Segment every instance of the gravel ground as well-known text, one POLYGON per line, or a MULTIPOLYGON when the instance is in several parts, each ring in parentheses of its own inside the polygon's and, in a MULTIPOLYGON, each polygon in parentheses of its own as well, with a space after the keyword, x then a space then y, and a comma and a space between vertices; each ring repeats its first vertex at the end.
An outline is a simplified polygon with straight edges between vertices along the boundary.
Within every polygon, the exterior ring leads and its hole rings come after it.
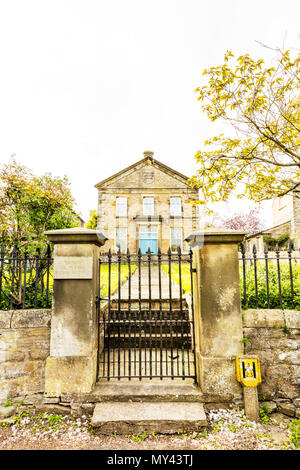
POLYGON ((299 434, 295 434, 290 428, 291 424, 295 428, 296 421, 283 415, 275 413, 265 418, 265 423, 257 423, 248 421, 242 411, 221 409, 211 411, 207 414, 209 425, 207 429, 199 433, 190 434, 184 431, 174 435, 150 435, 142 434, 133 436, 125 435, 102 436, 91 426, 89 417, 64 416, 47 413, 35 413, 25 409, 16 416, 0 424, 0 450, 133 450, 262 450, 295 450, 299 440, 300 446, 300 419, 296 424, 299 434))

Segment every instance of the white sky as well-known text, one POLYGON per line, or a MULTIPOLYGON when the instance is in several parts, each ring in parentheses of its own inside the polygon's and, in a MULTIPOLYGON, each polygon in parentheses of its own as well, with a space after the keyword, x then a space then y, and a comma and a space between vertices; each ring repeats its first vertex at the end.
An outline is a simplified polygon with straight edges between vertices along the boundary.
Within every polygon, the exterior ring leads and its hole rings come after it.
MULTIPOLYGON (((203 114, 194 89, 201 84, 203 68, 222 64, 224 52, 229 48, 236 55, 248 53, 257 58, 270 56, 270 52, 254 41, 259 41, 273 47, 299 48, 300 0, 251 0, 209 0, 94 0, 0 0, 0 163, 7 162, 11 154, 16 154, 17 160, 39 174, 50 172, 57 176, 67 175, 72 183, 72 191, 82 215, 87 220, 89 210, 97 207, 97 193, 94 184, 142 158, 144 150, 153 150, 155 158, 189 176, 196 170, 194 155, 208 137, 222 132, 221 123, 212 124, 203 114)), ((272 223, 268 204, 265 213, 266 227, 272 223)), ((247 210, 249 203, 245 201, 244 206, 247 210)))

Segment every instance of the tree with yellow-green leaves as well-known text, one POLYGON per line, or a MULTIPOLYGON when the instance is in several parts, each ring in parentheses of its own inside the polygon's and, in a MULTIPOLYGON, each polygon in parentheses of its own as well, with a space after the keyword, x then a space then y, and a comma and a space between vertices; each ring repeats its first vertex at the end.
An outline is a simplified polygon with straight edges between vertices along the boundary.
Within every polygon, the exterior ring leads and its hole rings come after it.
POLYGON ((56 177, 48 173, 41 176, 34 175, 31 170, 17 162, 16 157, 11 157, 10 161, 0 166, 0 246, 15 247, 20 254, 26 250, 28 254, 33 253, 39 248, 42 254, 47 250, 48 239, 43 233, 48 230, 67 228, 79 226, 78 217, 74 211, 75 202, 71 192, 68 177, 56 177))
POLYGON ((89 219, 87 223, 86 224, 86 228, 93 229, 97 229, 97 211, 95 210, 90 210, 89 213, 89 219))
POLYGON ((283 51, 276 49, 272 64, 267 66, 264 60, 254 60, 247 54, 236 58, 230 50, 224 54, 224 64, 202 71, 207 82, 195 90, 203 110, 211 121, 222 121, 230 124, 234 132, 231 136, 219 135, 204 141, 205 148, 197 152, 195 156, 198 165, 196 174, 191 178, 191 184, 201 189, 201 203, 226 201, 233 192, 239 198, 247 198, 258 202, 291 193, 300 198, 300 54, 292 55, 290 51, 283 51))

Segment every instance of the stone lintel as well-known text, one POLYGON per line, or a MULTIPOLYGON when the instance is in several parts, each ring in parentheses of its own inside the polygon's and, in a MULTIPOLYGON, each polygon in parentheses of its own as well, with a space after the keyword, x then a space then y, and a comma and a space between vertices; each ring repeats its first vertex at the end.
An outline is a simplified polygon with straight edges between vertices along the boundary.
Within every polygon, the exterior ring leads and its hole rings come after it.
POLYGON ((190 244, 194 246, 197 246, 205 244, 237 244, 241 242, 247 233, 243 231, 236 231, 221 229, 205 229, 193 233, 188 236, 185 240, 190 244))
POLYGON ((107 239, 100 231, 96 230, 83 228, 79 227, 75 227, 75 228, 55 230, 43 232, 48 237, 49 241, 58 244, 83 244, 94 244, 98 246, 102 246, 107 239))

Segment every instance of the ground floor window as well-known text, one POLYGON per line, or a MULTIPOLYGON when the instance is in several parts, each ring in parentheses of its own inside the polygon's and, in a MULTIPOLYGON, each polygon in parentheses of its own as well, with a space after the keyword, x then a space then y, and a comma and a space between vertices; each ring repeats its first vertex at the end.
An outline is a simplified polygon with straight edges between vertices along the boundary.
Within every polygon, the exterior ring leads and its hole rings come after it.
POLYGON ((182 228, 171 228, 170 241, 171 251, 173 252, 177 252, 179 246, 182 250, 182 228))
POLYGON ((116 230, 115 244, 115 248, 116 252, 118 252, 125 253, 127 250, 127 228, 122 227, 117 227, 116 230))

